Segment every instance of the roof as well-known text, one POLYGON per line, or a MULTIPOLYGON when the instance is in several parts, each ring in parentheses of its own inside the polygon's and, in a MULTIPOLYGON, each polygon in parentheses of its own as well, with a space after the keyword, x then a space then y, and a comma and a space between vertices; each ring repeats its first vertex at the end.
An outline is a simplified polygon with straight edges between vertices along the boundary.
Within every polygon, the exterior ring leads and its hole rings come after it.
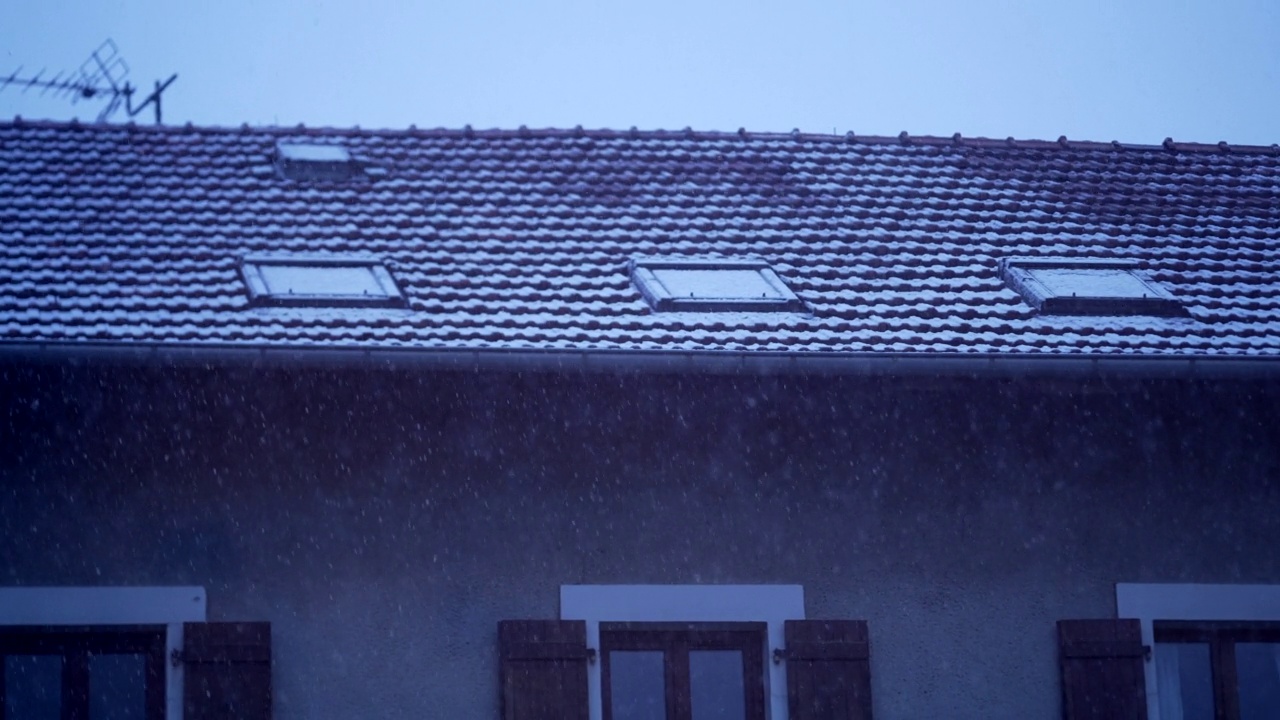
POLYGON ((18 121, 0 124, 0 352, 74 352, 95 348, 132 353, 341 352, 442 357, 636 357, 807 360, 959 361, 1052 358, 1271 361, 1280 351, 1280 148, 1166 143, 1159 146, 978 139, 593 130, 402 130, 164 127, 18 121), (1001 260, 1045 257, 1129 261, 1183 306, 1181 317, 1048 315, 1038 312, 1000 275, 1001 260), (637 258, 764 260, 803 304, 804 312, 654 312, 627 270, 637 258), (403 307, 266 307, 253 304, 240 267, 247 256, 282 255, 374 257, 388 269, 403 295, 403 307), (346 182, 289 180, 273 162, 279 143, 342 144, 369 172, 346 182))

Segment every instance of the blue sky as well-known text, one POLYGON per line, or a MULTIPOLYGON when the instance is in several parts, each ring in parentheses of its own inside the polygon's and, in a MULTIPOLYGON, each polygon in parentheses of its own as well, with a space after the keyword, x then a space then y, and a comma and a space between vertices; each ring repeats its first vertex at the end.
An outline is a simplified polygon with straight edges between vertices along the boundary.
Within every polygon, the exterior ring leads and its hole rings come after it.
MULTIPOLYGON (((0 6, 0 72, 75 69, 104 38, 113 37, 140 87, 176 72, 180 77, 165 97, 165 121, 211 125, 267 124, 381 127, 615 127, 828 132, 892 135, 904 130, 917 134, 1106 140, 1157 143, 1168 135, 1186 142, 1280 143, 1280 3, 1275 0, 1076 0, 1072 2, 971 0, 878 0, 751 2, 558 0, 441 2, 302 0, 225 0, 199 4, 166 0, 5 0, 0 6)), ((10 88, 0 91, 0 117, 95 118, 99 104, 46 99, 10 88)))

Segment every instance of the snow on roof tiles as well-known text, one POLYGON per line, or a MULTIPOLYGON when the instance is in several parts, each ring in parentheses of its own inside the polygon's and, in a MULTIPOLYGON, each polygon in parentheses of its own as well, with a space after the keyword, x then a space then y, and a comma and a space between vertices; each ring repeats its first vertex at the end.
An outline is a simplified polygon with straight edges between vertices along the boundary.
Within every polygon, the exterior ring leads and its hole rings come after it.
POLYGON ((1095 143, 625 131, 503 131, 160 128, 14 121, 0 126, 0 342, 81 343, 467 349, 831 352, 1280 356, 1280 149, 1174 143, 1140 147, 1095 143), (999 262, 1010 257, 1060 257, 1131 261, 1186 309, 1187 317, 1041 316, 1001 279, 999 262), (808 308, 804 313, 654 312, 630 279, 629 262, 644 257, 765 261, 808 308), (252 304, 238 270, 246 257, 281 254, 376 257, 395 275, 406 309, 260 307, 252 304), (381 170, 360 183, 288 181, 273 170, 275 148, 295 143, 341 145, 381 170))

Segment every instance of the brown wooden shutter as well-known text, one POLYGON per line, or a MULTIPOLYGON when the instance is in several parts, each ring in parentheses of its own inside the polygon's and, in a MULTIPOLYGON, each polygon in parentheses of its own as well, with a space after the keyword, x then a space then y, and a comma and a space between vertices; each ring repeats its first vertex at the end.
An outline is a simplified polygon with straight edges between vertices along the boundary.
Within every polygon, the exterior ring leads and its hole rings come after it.
POLYGON ((501 705, 502 720, 588 720, 586 625, 584 621, 507 620, 499 623, 501 705))
POLYGON ((787 620, 785 624, 785 652, 790 720, 871 720, 872 714, 869 656, 869 633, 866 621, 840 620, 787 620))
POLYGON ((272 715, 271 650, 270 624, 265 622, 239 623, 222 622, 218 623, 184 623, 184 647, 182 653, 184 669, 184 720, 269 720, 272 715))
POLYGON ((1061 668, 1064 716, 1065 720, 1146 720, 1147 716, 1144 671, 1144 650, 1139 621, 1132 619, 1102 619, 1098 620, 1062 620, 1057 623, 1061 668))

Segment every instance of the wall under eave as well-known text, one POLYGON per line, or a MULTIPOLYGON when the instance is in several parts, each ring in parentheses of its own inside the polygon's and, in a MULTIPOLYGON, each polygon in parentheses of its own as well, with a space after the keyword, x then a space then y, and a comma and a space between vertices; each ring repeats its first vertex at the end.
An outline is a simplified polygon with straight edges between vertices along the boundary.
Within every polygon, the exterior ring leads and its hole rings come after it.
POLYGON ((1114 582, 1280 582, 1280 384, 1104 383, 633 375, 626 376, 335 370, 72 369, 0 366, 0 585, 202 585, 208 589, 210 619, 264 619, 273 622, 277 718, 420 717, 491 718, 497 716, 497 620, 558 616, 558 587, 567 583, 798 583, 805 586, 808 616, 867 619, 870 626, 876 718, 1056 717, 1060 713, 1054 620, 1114 615, 1114 582))

